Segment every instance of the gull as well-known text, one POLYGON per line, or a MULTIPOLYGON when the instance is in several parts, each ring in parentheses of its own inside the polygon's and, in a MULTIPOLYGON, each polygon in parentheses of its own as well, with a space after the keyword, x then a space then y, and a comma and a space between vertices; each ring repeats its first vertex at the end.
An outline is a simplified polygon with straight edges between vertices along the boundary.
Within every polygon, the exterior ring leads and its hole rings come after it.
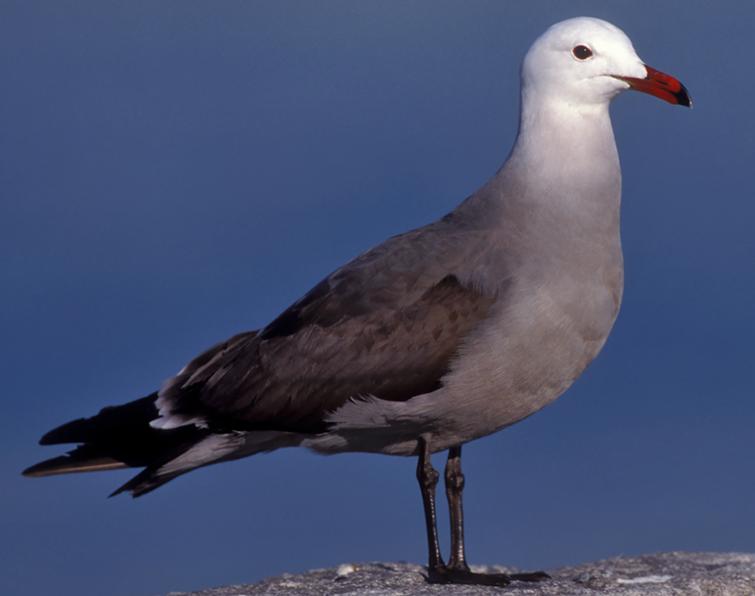
POLYGON ((384 241, 333 272, 265 327, 238 334, 200 354, 154 393, 123 405, 107 407, 91 418, 73 420, 43 435, 40 444, 78 444, 72 451, 28 468, 23 474, 33 476, 139 467, 144 469, 114 492, 140 496, 193 469, 285 447, 301 446, 322 454, 364 452, 415 457, 428 534, 428 582, 505 585, 514 580, 536 581, 548 578, 545 573, 487 574, 472 572, 466 560, 463 531, 461 452, 465 443, 503 429, 535 413, 561 396, 602 349, 619 310, 623 287, 623 262, 619 226, 621 171, 609 114, 609 101, 626 89, 637 89, 673 104, 692 107, 687 90, 677 79, 643 64, 625 33, 606 21, 582 16, 554 24, 532 44, 521 65, 521 108, 518 134, 507 160, 491 179, 442 219, 384 241), (451 525, 451 555, 445 563, 438 542, 435 496, 439 475, 432 465, 431 454, 448 449, 445 478, 451 525))

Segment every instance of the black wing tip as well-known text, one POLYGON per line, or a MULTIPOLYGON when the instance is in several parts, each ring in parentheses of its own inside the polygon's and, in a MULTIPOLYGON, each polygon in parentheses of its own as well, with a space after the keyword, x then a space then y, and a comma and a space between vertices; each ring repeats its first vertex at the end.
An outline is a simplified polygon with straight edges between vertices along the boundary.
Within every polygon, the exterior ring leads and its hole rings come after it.
POLYGON ((27 477, 42 477, 48 475, 44 471, 46 467, 46 462, 40 462, 42 463, 35 464, 24 469, 21 473, 22 476, 27 477))
POLYGON ((65 423, 45 433, 39 440, 39 444, 44 446, 49 445, 70 443, 83 442, 83 439, 79 438, 79 434, 83 424, 88 420, 84 418, 80 418, 75 420, 65 423))
POLYGON ((109 456, 88 446, 80 446, 71 451, 56 457, 45 460, 29 467, 22 471, 22 476, 34 477, 87 472, 95 472, 119 469, 129 467, 127 463, 109 456))
POLYGON ((156 416, 158 412, 155 402, 157 398, 157 391, 144 397, 121 405, 103 407, 96 415, 86 418, 79 418, 60 425, 43 435, 39 441, 39 445, 49 445, 71 443, 84 443, 107 440, 115 433, 119 432, 124 426, 143 426, 156 416))
POLYGON ((22 476, 29 477, 43 477, 61 473, 59 469, 70 466, 72 460, 68 453, 63 455, 48 459, 28 467, 21 472, 22 476))

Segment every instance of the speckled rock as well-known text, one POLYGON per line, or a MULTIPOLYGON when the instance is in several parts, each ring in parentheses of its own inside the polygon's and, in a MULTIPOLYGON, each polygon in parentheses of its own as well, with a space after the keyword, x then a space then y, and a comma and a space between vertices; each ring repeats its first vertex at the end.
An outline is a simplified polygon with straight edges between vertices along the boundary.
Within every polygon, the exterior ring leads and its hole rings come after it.
MULTIPOLYGON (((536 584, 514 582, 507 588, 427 584, 424 577, 425 569, 419 565, 404 563, 364 563, 344 564, 335 569, 316 570, 300 574, 286 574, 253 584, 222 587, 188 593, 173 592, 168 596, 216 596, 291 595, 300 596, 325 595, 384 596, 509 594, 513 596, 595 596, 601 594, 623 596, 653 595, 658 596, 755 596, 755 555, 735 553, 692 553, 674 552, 634 557, 620 557, 582 565, 548 570, 552 579, 536 584)), ((512 568, 493 566, 489 567, 474 567, 474 571, 515 572, 512 568)))

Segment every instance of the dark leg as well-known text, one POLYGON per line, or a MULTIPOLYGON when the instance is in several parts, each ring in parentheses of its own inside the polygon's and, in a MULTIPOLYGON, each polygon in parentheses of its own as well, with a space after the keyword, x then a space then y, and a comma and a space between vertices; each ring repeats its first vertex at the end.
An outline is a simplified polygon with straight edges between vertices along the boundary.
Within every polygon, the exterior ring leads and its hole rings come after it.
POLYGON ((436 517, 435 492, 439 477, 438 472, 432 467, 430 447, 427 439, 423 435, 419 440, 419 455, 417 469, 417 478, 420 486, 423 502, 428 544, 428 568, 431 579, 435 574, 442 573, 445 568, 440 551, 437 528, 436 517))
POLYGON ((445 470, 446 492, 448 501, 451 525, 451 554, 448 566, 444 565, 440 556, 435 518, 435 505, 434 494, 438 476, 430 462, 430 449, 426 439, 421 439, 420 444, 420 460, 418 466, 418 476, 422 488, 430 550, 430 563, 428 567, 428 582, 433 583, 448 583, 505 586, 512 581, 540 581, 550 576, 542 572, 515 574, 495 574, 475 573, 470 570, 466 561, 464 544, 462 494, 464 486, 464 478, 461 468, 461 445, 450 448, 445 470), (430 482, 423 482, 422 477, 431 477, 430 482))
POLYGON ((448 570, 456 570, 469 571, 465 555, 463 520, 462 493, 464 486, 464 476, 461 469, 461 445, 449 449, 448 458, 445 470, 445 485, 450 517, 451 537, 451 552, 448 565, 448 570))

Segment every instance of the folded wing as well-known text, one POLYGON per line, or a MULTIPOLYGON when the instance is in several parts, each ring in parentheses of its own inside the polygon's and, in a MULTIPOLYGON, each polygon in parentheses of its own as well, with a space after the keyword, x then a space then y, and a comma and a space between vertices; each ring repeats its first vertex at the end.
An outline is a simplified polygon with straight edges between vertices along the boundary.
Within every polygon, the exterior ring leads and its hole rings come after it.
POLYGON ((464 255, 453 250, 458 243, 425 229, 398 236, 365 254, 329 276, 254 337, 243 337, 201 362, 195 361, 166 385, 158 401, 164 427, 190 422, 214 429, 320 432, 326 428, 326 416, 351 398, 370 395, 381 399, 400 401, 437 389, 464 337, 487 316, 495 297, 463 283, 458 272, 464 269, 464 255))

